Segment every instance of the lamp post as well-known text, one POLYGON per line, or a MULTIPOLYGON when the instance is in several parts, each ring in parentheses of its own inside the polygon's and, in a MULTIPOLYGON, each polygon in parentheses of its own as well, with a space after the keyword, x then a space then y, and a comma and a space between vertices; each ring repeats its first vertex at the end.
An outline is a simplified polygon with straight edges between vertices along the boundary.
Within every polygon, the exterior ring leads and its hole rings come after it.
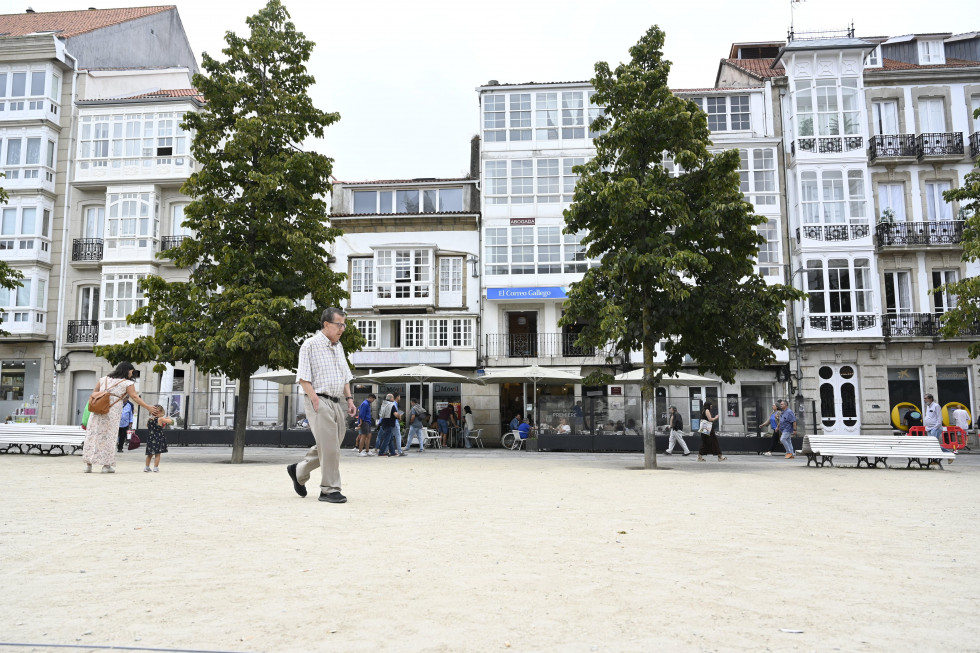
MULTIPOLYGON (((788 328, 792 329, 796 362, 796 389, 795 404, 797 409, 802 404, 803 398, 801 390, 802 379, 800 346, 798 329, 796 324, 794 306, 795 302, 791 301, 788 305, 787 310, 787 320, 788 328)), ((804 271, 804 267, 801 266, 790 273, 786 284, 795 288, 794 281, 797 275, 804 271)), ((791 376, 789 380, 790 386, 790 393, 794 390, 791 376)), ((787 269, 791 266, 783 264, 787 269)))

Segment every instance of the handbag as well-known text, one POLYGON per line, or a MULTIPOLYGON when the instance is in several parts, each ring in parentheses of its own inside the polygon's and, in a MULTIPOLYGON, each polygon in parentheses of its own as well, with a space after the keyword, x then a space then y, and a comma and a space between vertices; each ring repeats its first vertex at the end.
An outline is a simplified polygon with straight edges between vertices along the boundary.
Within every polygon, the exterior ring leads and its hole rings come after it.
POLYGON ((711 433, 712 427, 712 422, 706 419, 702 419, 700 423, 698 431, 702 434, 707 435, 711 433))
POLYGON ((140 439, 134 430, 129 430, 128 434, 130 437, 128 447, 129 450, 133 450, 138 449, 141 445, 141 441, 140 439))
MULTIPOLYGON (((109 386, 104 390, 94 389, 88 400, 88 408, 90 413, 102 415, 107 414, 113 405, 119 401, 122 397, 113 397, 109 392, 109 386)), ((115 387, 121 380, 111 386, 115 387)))

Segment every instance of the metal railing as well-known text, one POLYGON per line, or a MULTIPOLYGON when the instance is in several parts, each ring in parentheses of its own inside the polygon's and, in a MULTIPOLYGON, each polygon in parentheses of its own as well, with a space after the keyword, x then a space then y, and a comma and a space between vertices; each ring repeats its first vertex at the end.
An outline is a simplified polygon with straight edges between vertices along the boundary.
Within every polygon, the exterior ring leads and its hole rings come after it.
POLYGON ((955 133, 927 133, 921 134, 916 138, 917 148, 917 153, 919 157, 928 156, 955 156, 964 154, 964 142, 962 133, 957 132, 955 133))
POLYGON ((890 157, 909 157, 913 158, 918 156, 918 151, 916 141, 916 136, 913 134, 894 134, 890 135, 880 135, 872 136, 870 140, 868 151, 869 160, 874 161, 879 158, 890 157))
POLYGON ((98 342, 99 334, 99 320, 68 320, 67 343, 93 343, 98 342))
POLYGON ((964 221, 956 220, 933 222, 898 222, 894 223, 880 222, 876 225, 875 234, 875 241, 876 247, 917 245, 923 246, 934 245, 957 245, 962 242, 964 221))
POLYGON ((104 243, 103 239, 94 238, 73 239, 72 256, 72 261, 101 261, 103 257, 103 251, 104 243))
MULTIPOLYGON (((833 136, 831 137, 803 137, 796 140, 800 152, 819 153, 819 154, 836 153, 861 149, 864 147, 864 139, 860 136, 833 136)), ((791 142, 791 148, 794 156, 796 152, 796 145, 791 142)))
POLYGON ((975 132, 970 135, 969 141, 971 157, 977 158, 976 157, 980 156, 980 132, 975 132))
MULTIPOLYGON (((895 337, 941 337, 944 314, 940 313, 887 313, 882 316, 882 329, 884 337, 888 338, 895 337)), ((957 335, 963 337, 980 335, 980 324, 975 324, 971 327, 963 330, 957 335)))
POLYGON ((592 357, 614 355, 615 349, 611 345, 603 348, 580 347, 574 344, 579 334, 569 333, 533 333, 529 334, 485 334, 486 355, 492 357, 530 358, 535 357, 592 357))
POLYGON ((870 225, 866 224, 835 224, 833 225, 805 225, 797 229, 797 242, 800 242, 801 236, 811 240, 833 242, 848 241, 869 236, 871 232, 870 225))
POLYGON ((874 327, 877 322, 877 316, 864 314, 841 314, 837 315, 808 316, 810 327, 814 329, 835 332, 844 332, 868 329, 874 327))
POLYGON ((161 251, 164 251, 178 247, 181 243, 186 237, 182 235, 180 236, 165 236, 161 238, 161 251))

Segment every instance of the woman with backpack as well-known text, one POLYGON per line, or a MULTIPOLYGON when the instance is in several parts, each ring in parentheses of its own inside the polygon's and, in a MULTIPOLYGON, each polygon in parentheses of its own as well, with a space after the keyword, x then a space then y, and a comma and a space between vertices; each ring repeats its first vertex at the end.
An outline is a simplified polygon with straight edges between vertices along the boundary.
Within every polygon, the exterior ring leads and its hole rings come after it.
POLYGON ((86 473, 91 473, 93 464, 102 465, 102 473, 114 473, 116 451, 115 447, 118 435, 118 430, 123 410, 123 399, 128 396, 131 401, 145 408, 155 417, 162 416, 163 410, 159 411, 142 400, 136 391, 132 379, 135 368, 130 362, 122 362, 108 375, 99 380, 93 394, 105 391, 108 395, 108 411, 104 413, 91 412, 87 425, 82 457, 86 473))

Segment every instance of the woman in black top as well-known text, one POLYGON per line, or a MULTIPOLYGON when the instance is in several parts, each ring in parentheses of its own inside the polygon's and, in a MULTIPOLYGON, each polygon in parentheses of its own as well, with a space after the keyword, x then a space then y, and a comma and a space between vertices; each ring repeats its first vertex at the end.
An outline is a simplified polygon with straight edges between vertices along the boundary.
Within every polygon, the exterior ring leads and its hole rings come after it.
POLYGON ((704 455, 710 453, 718 456, 720 462, 728 459, 722 454, 717 434, 719 415, 714 412, 714 408, 712 403, 708 400, 705 404, 701 413, 701 420, 706 420, 712 423, 712 427, 709 434, 701 434, 701 445, 699 450, 698 461, 704 462, 704 455))

